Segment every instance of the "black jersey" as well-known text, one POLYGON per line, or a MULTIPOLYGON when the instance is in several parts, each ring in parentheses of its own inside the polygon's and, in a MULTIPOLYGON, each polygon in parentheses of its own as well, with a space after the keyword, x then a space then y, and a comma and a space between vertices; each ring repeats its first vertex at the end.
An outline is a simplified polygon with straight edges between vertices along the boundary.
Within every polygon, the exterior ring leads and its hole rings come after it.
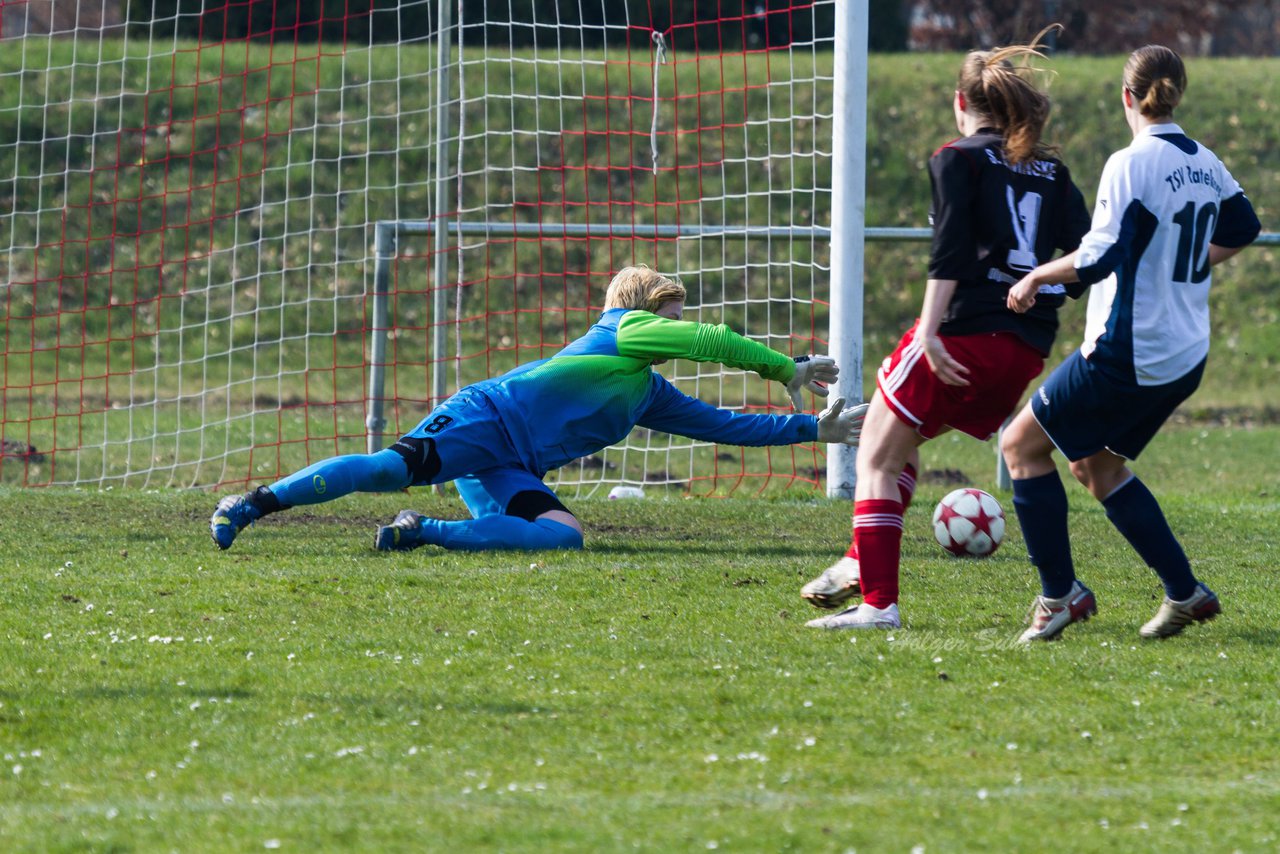
POLYGON ((1090 228, 1090 217, 1079 189, 1072 182, 1068 168, 1056 158, 1043 158, 1014 166, 1003 157, 1003 137, 986 128, 969 137, 956 139, 940 148, 928 162, 933 195, 930 220, 934 230, 928 277, 959 282, 939 329, 941 335, 965 335, 999 331, 1013 331, 1034 348, 1048 356, 1058 326, 1057 311, 1067 296, 1080 297, 1086 286, 1054 284, 1042 285, 1032 309, 1021 315, 1006 308, 1007 290, 1030 270, 1054 257, 1057 250, 1074 251, 1090 228))

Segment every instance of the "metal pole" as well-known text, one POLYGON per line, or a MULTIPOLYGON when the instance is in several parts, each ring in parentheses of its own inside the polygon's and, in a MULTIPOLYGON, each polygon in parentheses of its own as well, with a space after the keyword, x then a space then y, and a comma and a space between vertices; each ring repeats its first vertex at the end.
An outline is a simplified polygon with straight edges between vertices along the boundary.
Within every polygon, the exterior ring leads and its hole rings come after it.
POLYGON ((1011 475, 1001 451, 1001 443, 1004 432, 1011 422, 1012 417, 1006 419, 999 429, 995 442, 996 468, 996 485, 999 490, 1008 491, 1012 489, 1011 475))
MULTIPOLYGON (((820 226, 776 226, 637 224, 531 222, 463 221, 439 222, 439 228, 454 236, 570 238, 586 237, 628 239, 637 238, 710 238, 730 240, 775 239, 810 240, 831 240, 832 229, 820 226)), ((933 230, 926 228, 896 227, 866 227, 864 231, 865 241, 926 241, 931 239, 933 230)), ((400 235, 435 235, 438 223, 431 220, 382 221, 393 225, 400 235)))
MULTIPOLYGON (((439 228, 452 236, 537 237, 552 239, 563 237, 581 237, 631 239, 673 238, 678 239, 707 238, 731 240, 773 239, 830 240, 834 230, 820 226, 776 226, 635 224, 531 222, 465 221, 445 221, 439 223, 439 228)), ((930 241, 933 231, 928 228, 896 227, 864 227, 864 241, 930 241)), ((437 231, 437 222, 430 220, 385 220, 378 223, 393 226, 399 235, 434 235, 437 231)), ((1280 233, 1263 232, 1252 245, 1280 245, 1280 233)))
MULTIPOLYGON (((829 354, 835 358, 842 375, 835 392, 853 403, 862 401, 863 290, 865 203, 865 163, 868 15, 868 0, 848 0, 836 4, 837 16, 835 26, 832 204, 829 354)), ((842 444, 828 445, 827 468, 827 496, 852 500, 856 481, 856 450, 842 444)))
POLYGON ((385 393, 385 369, 388 362, 387 352, 388 346, 390 276, 396 250, 397 232, 394 222, 381 221, 375 227, 374 253, 375 257, 370 358, 371 362, 368 393, 369 407, 366 421, 367 453, 374 453, 382 449, 383 435, 386 423, 384 415, 385 393))
MULTIPOLYGON (((445 215, 448 203, 448 168, 449 100, 451 92, 450 68, 452 52, 452 27, 451 0, 439 0, 438 5, 436 126, 435 157, 435 184, 433 221, 438 224, 445 215)), ((445 360, 448 310, 444 286, 448 272, 448 250, 449 233, 447 228, 435 228, 434 233, 432 327, 430 356, 432 360, 432 401, 439 402, 446 397, 448 378, 445 360)))

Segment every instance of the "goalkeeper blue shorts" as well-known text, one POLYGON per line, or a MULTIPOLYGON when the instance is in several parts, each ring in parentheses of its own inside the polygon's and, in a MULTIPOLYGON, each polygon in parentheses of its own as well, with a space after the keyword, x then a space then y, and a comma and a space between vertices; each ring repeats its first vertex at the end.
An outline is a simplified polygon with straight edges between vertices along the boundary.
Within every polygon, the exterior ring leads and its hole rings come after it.
POLYGON ((1033 415, 1052 442, 1072 463, 1105 450, 1129 460, 1136 459, 1176 408, 1192 394, 1199 385, 1205 366, 1204 361, 1176 381, 1156 386, 1144 386, 1116 378, 1088 360, 1077 350, 1055 369, 1033 395, 1031 401, 1033 415))
POLYGON ((523 467, 492 402, 482 393, 464 389, 434 408, 405 438, 432 439, 441 462, 440 471, 428 481, 421 481, 414 484, 449 482, 469 474, 494 468, 523 467))
POLYGON ((547 510, 568 510, 538 476, 525 467, 512 447, 507 433, 492 402, 484 394, 464 389, 432 410, 406 437, 433 440, 441 469, 428 481, 415 482, 416 485, 454 481, 462 498, 475 518, 492 515, 510 515, 532 520, 547 510))

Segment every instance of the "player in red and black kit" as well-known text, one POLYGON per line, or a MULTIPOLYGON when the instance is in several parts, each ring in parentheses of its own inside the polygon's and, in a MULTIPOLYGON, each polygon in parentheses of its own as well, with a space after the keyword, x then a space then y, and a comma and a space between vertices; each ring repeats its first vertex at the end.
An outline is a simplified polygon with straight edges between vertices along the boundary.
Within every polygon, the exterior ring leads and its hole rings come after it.
POLYGON ((845 556, 802 589, 802 596, 818 607, 834 608, 861 591, 863 603, 807 624, 824 628, 893 628, 901 625, 897 602, 903 515, 913 495, 921 443, 953 428, 987 441, 1016 407, 1029 383, 1041 372, 1057 329, 1057 310, 1067 296, 1080 297, 1081 285, 1044 284, 1032 310, 1020 315, 1006 307, 1008 288, 1057 251, 1072 252, 1090 228, 1089 212, 1065 165, 1050 155, 1039 140, 1049 114, 1049 101, 1029 77, 1036 69, 1009 60, 1040 55, 1033 44, 969 53, 962 66, 953 105, 961 137, 943 146, 931 158, 933 242, 922 314, 880 369, 858 450, 852 544, 845 556))

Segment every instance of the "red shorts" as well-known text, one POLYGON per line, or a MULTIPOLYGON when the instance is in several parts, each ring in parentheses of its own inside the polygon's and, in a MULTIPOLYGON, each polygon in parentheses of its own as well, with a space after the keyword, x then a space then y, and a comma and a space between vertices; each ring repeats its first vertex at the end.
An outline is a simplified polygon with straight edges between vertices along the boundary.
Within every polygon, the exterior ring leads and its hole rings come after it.
POLYGON ((885 402, 900 420, 916 429, 923 438, 932 439, 949 427, 984 441, 993 436, 1007 417, 1014 412, 1027 386, 1043 369, 1045 357, 1013 333, 1001 332, 961 336, 940 336, 951 356, 969 369, 967 387, 944 384, 931 370, 921 345, 914 341, 916 325, 902 337, 896 350, 883 363, 877 374, 877 385, 885 402))

